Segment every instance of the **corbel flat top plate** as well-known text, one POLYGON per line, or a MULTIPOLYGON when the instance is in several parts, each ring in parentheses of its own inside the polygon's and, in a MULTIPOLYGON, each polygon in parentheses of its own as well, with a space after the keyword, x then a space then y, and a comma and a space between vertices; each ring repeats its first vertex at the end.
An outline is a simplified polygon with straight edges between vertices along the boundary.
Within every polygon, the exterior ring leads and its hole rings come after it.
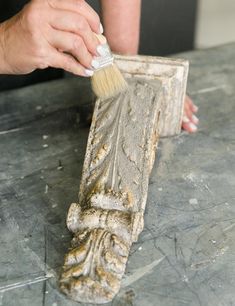
POLYGON ((183 113, 184 100, 186 91, 189 63, 187 60, 149 56, 143 56, 139 55, 133 56, 129 56, 115 55, 115 61, 121 71, 126 78, 139 78, 155 80, 156 79, 161 81, 164 89, 165 109, 165 119, 160 128, 160 136, 172 136, 180 133, 183 113))

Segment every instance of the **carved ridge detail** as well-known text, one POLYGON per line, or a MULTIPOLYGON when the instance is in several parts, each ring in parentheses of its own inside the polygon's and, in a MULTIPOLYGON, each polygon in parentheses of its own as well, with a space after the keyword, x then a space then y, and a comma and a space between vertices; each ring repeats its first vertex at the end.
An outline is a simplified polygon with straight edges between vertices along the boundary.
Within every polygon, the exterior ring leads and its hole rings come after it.
POLYGON ((75 203, 71 204, 67 218, 67 227, 75 234, 72 243, 72 248, 66 256, 60 282, 61 290, 71 298, 77 301, 93 303, 102 303, 109 302, 118 292, 132 243, 136 241, 143 228, 143 216, 146 204, 149 175, 153 165, 158 138, 158 129, 163 99, 163 90, 160 81, 147 82, 139 80, 130 82, 129 91, 111 99, 97 101, 95 108, 87 146, 79 195, 79 204, 75 203))

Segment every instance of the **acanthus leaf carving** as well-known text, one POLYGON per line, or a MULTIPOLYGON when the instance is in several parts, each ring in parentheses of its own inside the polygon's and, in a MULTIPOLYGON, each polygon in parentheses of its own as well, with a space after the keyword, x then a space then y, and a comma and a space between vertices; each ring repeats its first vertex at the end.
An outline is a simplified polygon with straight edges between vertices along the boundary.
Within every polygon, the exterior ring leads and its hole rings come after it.
POLYGON ((158 123, 163 99, 161 82, 156 80, 147 82, 140 80, 130 82, 129 91, 113 98, 105 100, 97 100, 87 146, 79 195, 79 204, 72 204, 67 217, 67 226, 75 234, 72 243, 72 248, 66 256, 60 283, 62 291, 74 300, 93 303, 104 303, 110 301, 119 290, 121 279, 124 273, 131 245, 138 237, 143 228, 143 216, 147 195, 149 175, 153 164, 158 137, 158 123))

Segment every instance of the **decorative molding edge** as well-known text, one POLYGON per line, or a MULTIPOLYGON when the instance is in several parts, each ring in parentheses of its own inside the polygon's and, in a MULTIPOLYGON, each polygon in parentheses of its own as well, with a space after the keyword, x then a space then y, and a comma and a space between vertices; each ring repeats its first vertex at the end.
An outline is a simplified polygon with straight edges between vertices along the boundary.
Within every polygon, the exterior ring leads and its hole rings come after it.
MULTIPOLYGON (((73 300, 90 303, 105 303, 111 301, 118 292, 132 243, 136 242, 145 222, 143 218, 146 204, 149 177, 154 161, 156 149, 160 132, 172 131, 176 132, 176 128, 181 122, 175 123, 174 115, 168 114, 169 109, 175 111, 174 107, 169 107, 169 98, 182 91, 185 84, 184 75, 175 76, 180 70, 165 69, 169 77, 151 78, 147 81, 139 78, 129 81, 130 85, 128 91, 108 100, 97 100, 96 103, 89 135, 79 194, 79 204, 75 203, 71 204, 67 218, 67 226, 74 234, 71 248, 65 258, 60 284, 60 289, 73 300), (174 127, 166 126, 165 121, 174 127), (176 89, 177 83, 182 89, 176 89), (168 93, 168 89, 175 93, 168 93), (182 82, 180 86, 180 76, 182 82)), ((180 121, 179 111, 177 107, 177 120, 180 121)), ((119 62, 120 66, 124 69, 124 64, 119 62)))
POLYGON ((160 122, 159 131, 161 137, 173 136, 180 133, 184 107, 184 101, 186 90, 188 74, 189 64, 188 60, 147 56, 138 55, 134 56, 127 56, 115 55, 115 60, 120 70, 126 78, 140 78, 148 80, 161 80, 164 92, 164 102, 165 106, 162 110, 163 114, 162 119, 164 119, 160 122))

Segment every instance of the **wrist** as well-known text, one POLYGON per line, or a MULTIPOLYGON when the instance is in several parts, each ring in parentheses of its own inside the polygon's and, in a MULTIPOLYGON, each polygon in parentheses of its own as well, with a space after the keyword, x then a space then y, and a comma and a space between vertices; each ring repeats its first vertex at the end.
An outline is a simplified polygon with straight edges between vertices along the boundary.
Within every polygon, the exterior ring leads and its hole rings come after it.
POLYGON ((9 74, 9 69, 6 67, 8 66, 6 61, 5 50, 4 37, 5 33, 4 24, 0 24, 0 74, 9 74))

